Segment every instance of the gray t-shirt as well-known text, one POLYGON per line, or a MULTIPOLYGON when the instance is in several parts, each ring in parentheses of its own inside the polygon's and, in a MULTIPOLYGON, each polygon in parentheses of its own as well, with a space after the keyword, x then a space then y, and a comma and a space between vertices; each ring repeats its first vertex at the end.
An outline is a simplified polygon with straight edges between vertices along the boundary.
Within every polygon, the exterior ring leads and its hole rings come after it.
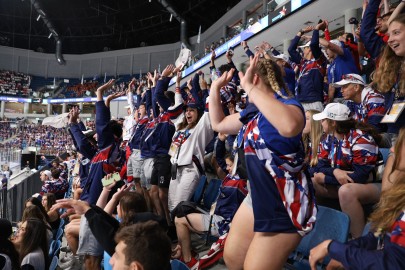
POLYGON ((0 270, 5 270, 12 269, 12 266, 11 261, 8 255, 1 253, 0 254, 0 270))
POLYGON ((21 264, 22 269, 24 269, 25 266, 27 268, 25 269, 45 270, 45 260, 43 251, 39 248, 36 249, 24 257, 21 264))

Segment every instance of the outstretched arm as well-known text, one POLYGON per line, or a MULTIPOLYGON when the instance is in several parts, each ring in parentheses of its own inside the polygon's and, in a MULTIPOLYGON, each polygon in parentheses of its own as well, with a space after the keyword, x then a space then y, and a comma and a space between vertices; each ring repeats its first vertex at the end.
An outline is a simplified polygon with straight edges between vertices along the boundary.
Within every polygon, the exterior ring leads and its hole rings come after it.
POLYGON ((212 83, 211 88, 209 99, 209 114, 211 122, 212 127, 215 131, 228 134, 237 134, 239 130, 242 126, 242 122, 239 121, 240 113, 229 115, 225 117, 222 107, 220 95, 220 91, 221 87, 225 86, 232 78, 235 69, 231 69, 231 71, 227 71, 219 78, 212 83))

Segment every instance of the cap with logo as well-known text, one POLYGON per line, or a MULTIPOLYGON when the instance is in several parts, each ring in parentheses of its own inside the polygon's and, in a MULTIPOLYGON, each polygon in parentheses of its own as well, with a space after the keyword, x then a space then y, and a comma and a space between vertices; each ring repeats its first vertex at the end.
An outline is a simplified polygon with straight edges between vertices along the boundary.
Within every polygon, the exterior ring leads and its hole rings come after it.
POLYGON ((351 113, 350 109, 345 105, 340 103, 331 103, 327 105, 323 111, 323 112, 316 114, 313 115, 313 119, 317 121, 325 119, 329 119, 337 121, 345 121, 351 119, 350 113, 351 113))

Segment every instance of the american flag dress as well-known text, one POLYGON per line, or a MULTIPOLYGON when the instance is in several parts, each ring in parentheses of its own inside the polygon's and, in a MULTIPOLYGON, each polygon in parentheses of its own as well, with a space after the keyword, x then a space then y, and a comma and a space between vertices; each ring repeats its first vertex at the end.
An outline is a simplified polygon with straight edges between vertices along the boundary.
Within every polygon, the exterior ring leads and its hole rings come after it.
MULTIPOLYGON (((292 138, 288 138, 281 136, 274 126, 259 112, 246 125, 243 136, 244 140, 244 148, 246 165, 251 186, 251 192, 254 217, 254 230, 257 232, 297 232, 303 236, 311 231, 315 223, 317 211, 314 196, 313 188, 311 180, 304 166, 304 150, 300 134, 292 138)), ((302 108, 300 104, 294 99, 284 99, 277 96, 278 100, 288 105, 295 105, 302 108)), ((305 120, 303 110, 303 121, 305 120)), ((243 111, 241 115, 243 118, 243 111)))

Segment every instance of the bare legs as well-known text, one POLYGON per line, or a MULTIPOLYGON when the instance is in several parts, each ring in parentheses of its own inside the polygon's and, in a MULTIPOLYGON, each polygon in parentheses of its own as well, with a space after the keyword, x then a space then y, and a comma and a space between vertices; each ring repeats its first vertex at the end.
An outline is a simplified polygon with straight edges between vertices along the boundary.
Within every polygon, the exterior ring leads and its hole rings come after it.
POLYGON ((361 236, 365 225, 365 217, 363 207, 362 205, 366 204, 377 203, 379 199, 380 195, 380 191, 378 187, 374 184, 365 184, 349 183, 340 187, 339 192, 339 200, 341 208, 343 212, 349 215, 350 219, 350 231, 353 237, 356 238, 361 236))

